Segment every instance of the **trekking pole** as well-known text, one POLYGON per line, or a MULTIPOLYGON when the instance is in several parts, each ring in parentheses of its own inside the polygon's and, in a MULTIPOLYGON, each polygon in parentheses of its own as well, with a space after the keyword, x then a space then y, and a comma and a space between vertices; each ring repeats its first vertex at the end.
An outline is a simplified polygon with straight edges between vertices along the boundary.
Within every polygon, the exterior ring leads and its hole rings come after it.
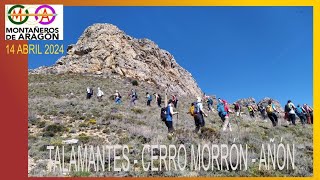
POLYGON ((179 117, 178 119, 179 115, 177 112, 177 126, 176 127, 178 131, 178 123, 179 117))

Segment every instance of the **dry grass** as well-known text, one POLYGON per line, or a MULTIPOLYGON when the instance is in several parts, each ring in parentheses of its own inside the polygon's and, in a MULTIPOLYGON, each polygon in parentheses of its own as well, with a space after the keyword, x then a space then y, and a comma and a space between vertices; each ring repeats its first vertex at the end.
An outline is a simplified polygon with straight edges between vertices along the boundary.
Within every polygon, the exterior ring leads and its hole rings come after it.
MULTIPOLYGON (((133 86, 130 80, 119 80, 106 78, 76 75, 29 75, 29 136, 28 140, 29 148, 29 155, 37 164, 30 172, 29 176, 65 176, 60 174, 46 174, 46 162, 48 155, 45 146, 52 143, 59 144, 62 140, 74 138, 80 139, 80 143, 84 143, 96 145, 103 144, 127 144, 135 148, 137 152, 132 154, 131 160, 141 158, 139 152, 143 144, 201 144, 208 143, 225 144, 239 143, 246 144, 259 153, 262 143, 268 143, 270 138, 278 139, 283 138, 283 143, 296 144, 300 146, 297 152, 296 171, 259 171, 256 166, 250 165, 248 171, 201 171, 197 172, 188 170, 184 172, 171 171, 163 172, 142 172, 144 171, 94 173, 72 173, 67 176, 185 176, 312 176, 313 172, 313 130, 311 126, 304 128, 300 125, 296 127, 285 127, 284 120, 281 127, 272 128, 269 120, 265 122, 258 118, 254 121, 245 115, 239 120, 239 124, 235 123, 235 119, 231 118, 233 132, 221 132, 222 123, 217 114, 211 112, 206 120, 206 127, 198 134, 193 133, 194 128, 194 122, 192 117, 186 113, 190 103, 195 100, 188 97, 180 97, 178 106, 179 118, 174 117, 174 125, 177 131, 175 137, 169 141, 167 137, 167 128, 160 119, 160 110, 153 100, 151 107, 146 107, 146 100, 144 96, 146 92, 159 93, 164 97, 163 92, 144 82, 138 82, 139 86, 133 86), (95 93, 98 86, 105 92, 105 98, 101 103, 94 97, 87 101, 85 92, 87 86, 93 86, 95 93), (136 107, 131 107, 127 96, 132 88, 137 90, 139 97, 136 107), (123 103, 117 106, 109 97, 118 89, 123 96, 123 103)), ((259 156, 250 151, 248 157, 259 156)), ((70 154, 66 154, 66 159, 70 158, 70 154)))

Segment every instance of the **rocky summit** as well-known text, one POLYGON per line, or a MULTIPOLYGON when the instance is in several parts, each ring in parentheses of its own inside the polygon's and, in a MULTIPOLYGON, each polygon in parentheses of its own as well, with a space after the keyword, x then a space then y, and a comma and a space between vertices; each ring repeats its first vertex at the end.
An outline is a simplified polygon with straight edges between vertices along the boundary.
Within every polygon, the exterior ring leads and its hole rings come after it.
POLYGON ((202 92, 191 74, 177 63, 173 55, 167 51, 159 48, 159 46, 149 39, 136 39, 126 34, 116 26, 109 24, 95 24, 88 27, 81 36, 76 44, 69 45, 67 49, 67 55, 62 57, 52 67, 41 67, 31 71, 31 73, 48 74, 55 74, 76 73, 106 76, 115 76, 135 79, 153 84, 163 90, 167 88, 169 92, 181 95, 187 95, 200 96, 202 92))

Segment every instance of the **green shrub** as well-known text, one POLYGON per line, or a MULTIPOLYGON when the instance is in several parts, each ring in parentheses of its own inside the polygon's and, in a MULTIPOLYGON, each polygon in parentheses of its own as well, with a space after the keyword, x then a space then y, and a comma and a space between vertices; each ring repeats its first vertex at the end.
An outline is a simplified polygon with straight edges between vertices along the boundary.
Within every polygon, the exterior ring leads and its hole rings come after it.
POLYGON ((63 142, 62 144, 62 139, 60 138, 52 138, 50 141, 50 145, 57 146, 62 146, 63 142))
POLYGON ((44 121, 39 121, 36 126, 38 127, 36 128, 44 128, 46 126, 46 122, 44 121))
POLYGON ((83 143, 84 144, 88 143, 90 141, 90 137, 83 133, 78 136, 79 141, 83 143))
POLYGON ((142 114, 143 112, 143 110, 138 108, 134 108, 130 110, 136 114, 142 114))
POLYGON ((79 126, 80 127, 84 128, 88 127, 88 123, 82 122, 84 123, 80 123, 79 126))
POLYGON ((53 124, 48 126, 44 129, 44 133, 43 136, 46 137, 52 137, 56 135, 57 133, 61 133, 66 131, 66 128, 64 126, 56 124, 53 124))
POLYGON ((106 134, 110 133, 110 129, 104 129, 102 132, 106 134))
POLYGON ((87 122, 90 124, 94 125, 98 122, 94 119, 91 119, 87 122))
POLYGON ((74 172, 70 175, 73 177, 86 177, 90 176, 90 172, 82 171, 76 171, 78 172, 74 172))
POLYGON ((136 80, 134 80, 131 82, 133 86, 138 86, 138 81, 136 80))

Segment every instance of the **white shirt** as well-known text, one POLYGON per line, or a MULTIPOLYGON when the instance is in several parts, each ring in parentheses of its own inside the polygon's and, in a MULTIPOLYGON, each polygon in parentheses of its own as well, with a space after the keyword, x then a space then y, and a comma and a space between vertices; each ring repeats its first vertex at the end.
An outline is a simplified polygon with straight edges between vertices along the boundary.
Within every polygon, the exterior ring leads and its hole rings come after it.
POLYGON ((200 102, 198 102, 197 105, 199 109, 198 108, 199 111, 203 111, 203 104, 200 102))
POLYGON ((295 114, 294 108, 295 108, 294 104, 292 102, 287 105, 292 109, 289 111, 289 114, 295 114))
POLYGON ((97 93, 98 98, 99 97, 104 95, 103 91, 102 91, 99 89, 97 93))

